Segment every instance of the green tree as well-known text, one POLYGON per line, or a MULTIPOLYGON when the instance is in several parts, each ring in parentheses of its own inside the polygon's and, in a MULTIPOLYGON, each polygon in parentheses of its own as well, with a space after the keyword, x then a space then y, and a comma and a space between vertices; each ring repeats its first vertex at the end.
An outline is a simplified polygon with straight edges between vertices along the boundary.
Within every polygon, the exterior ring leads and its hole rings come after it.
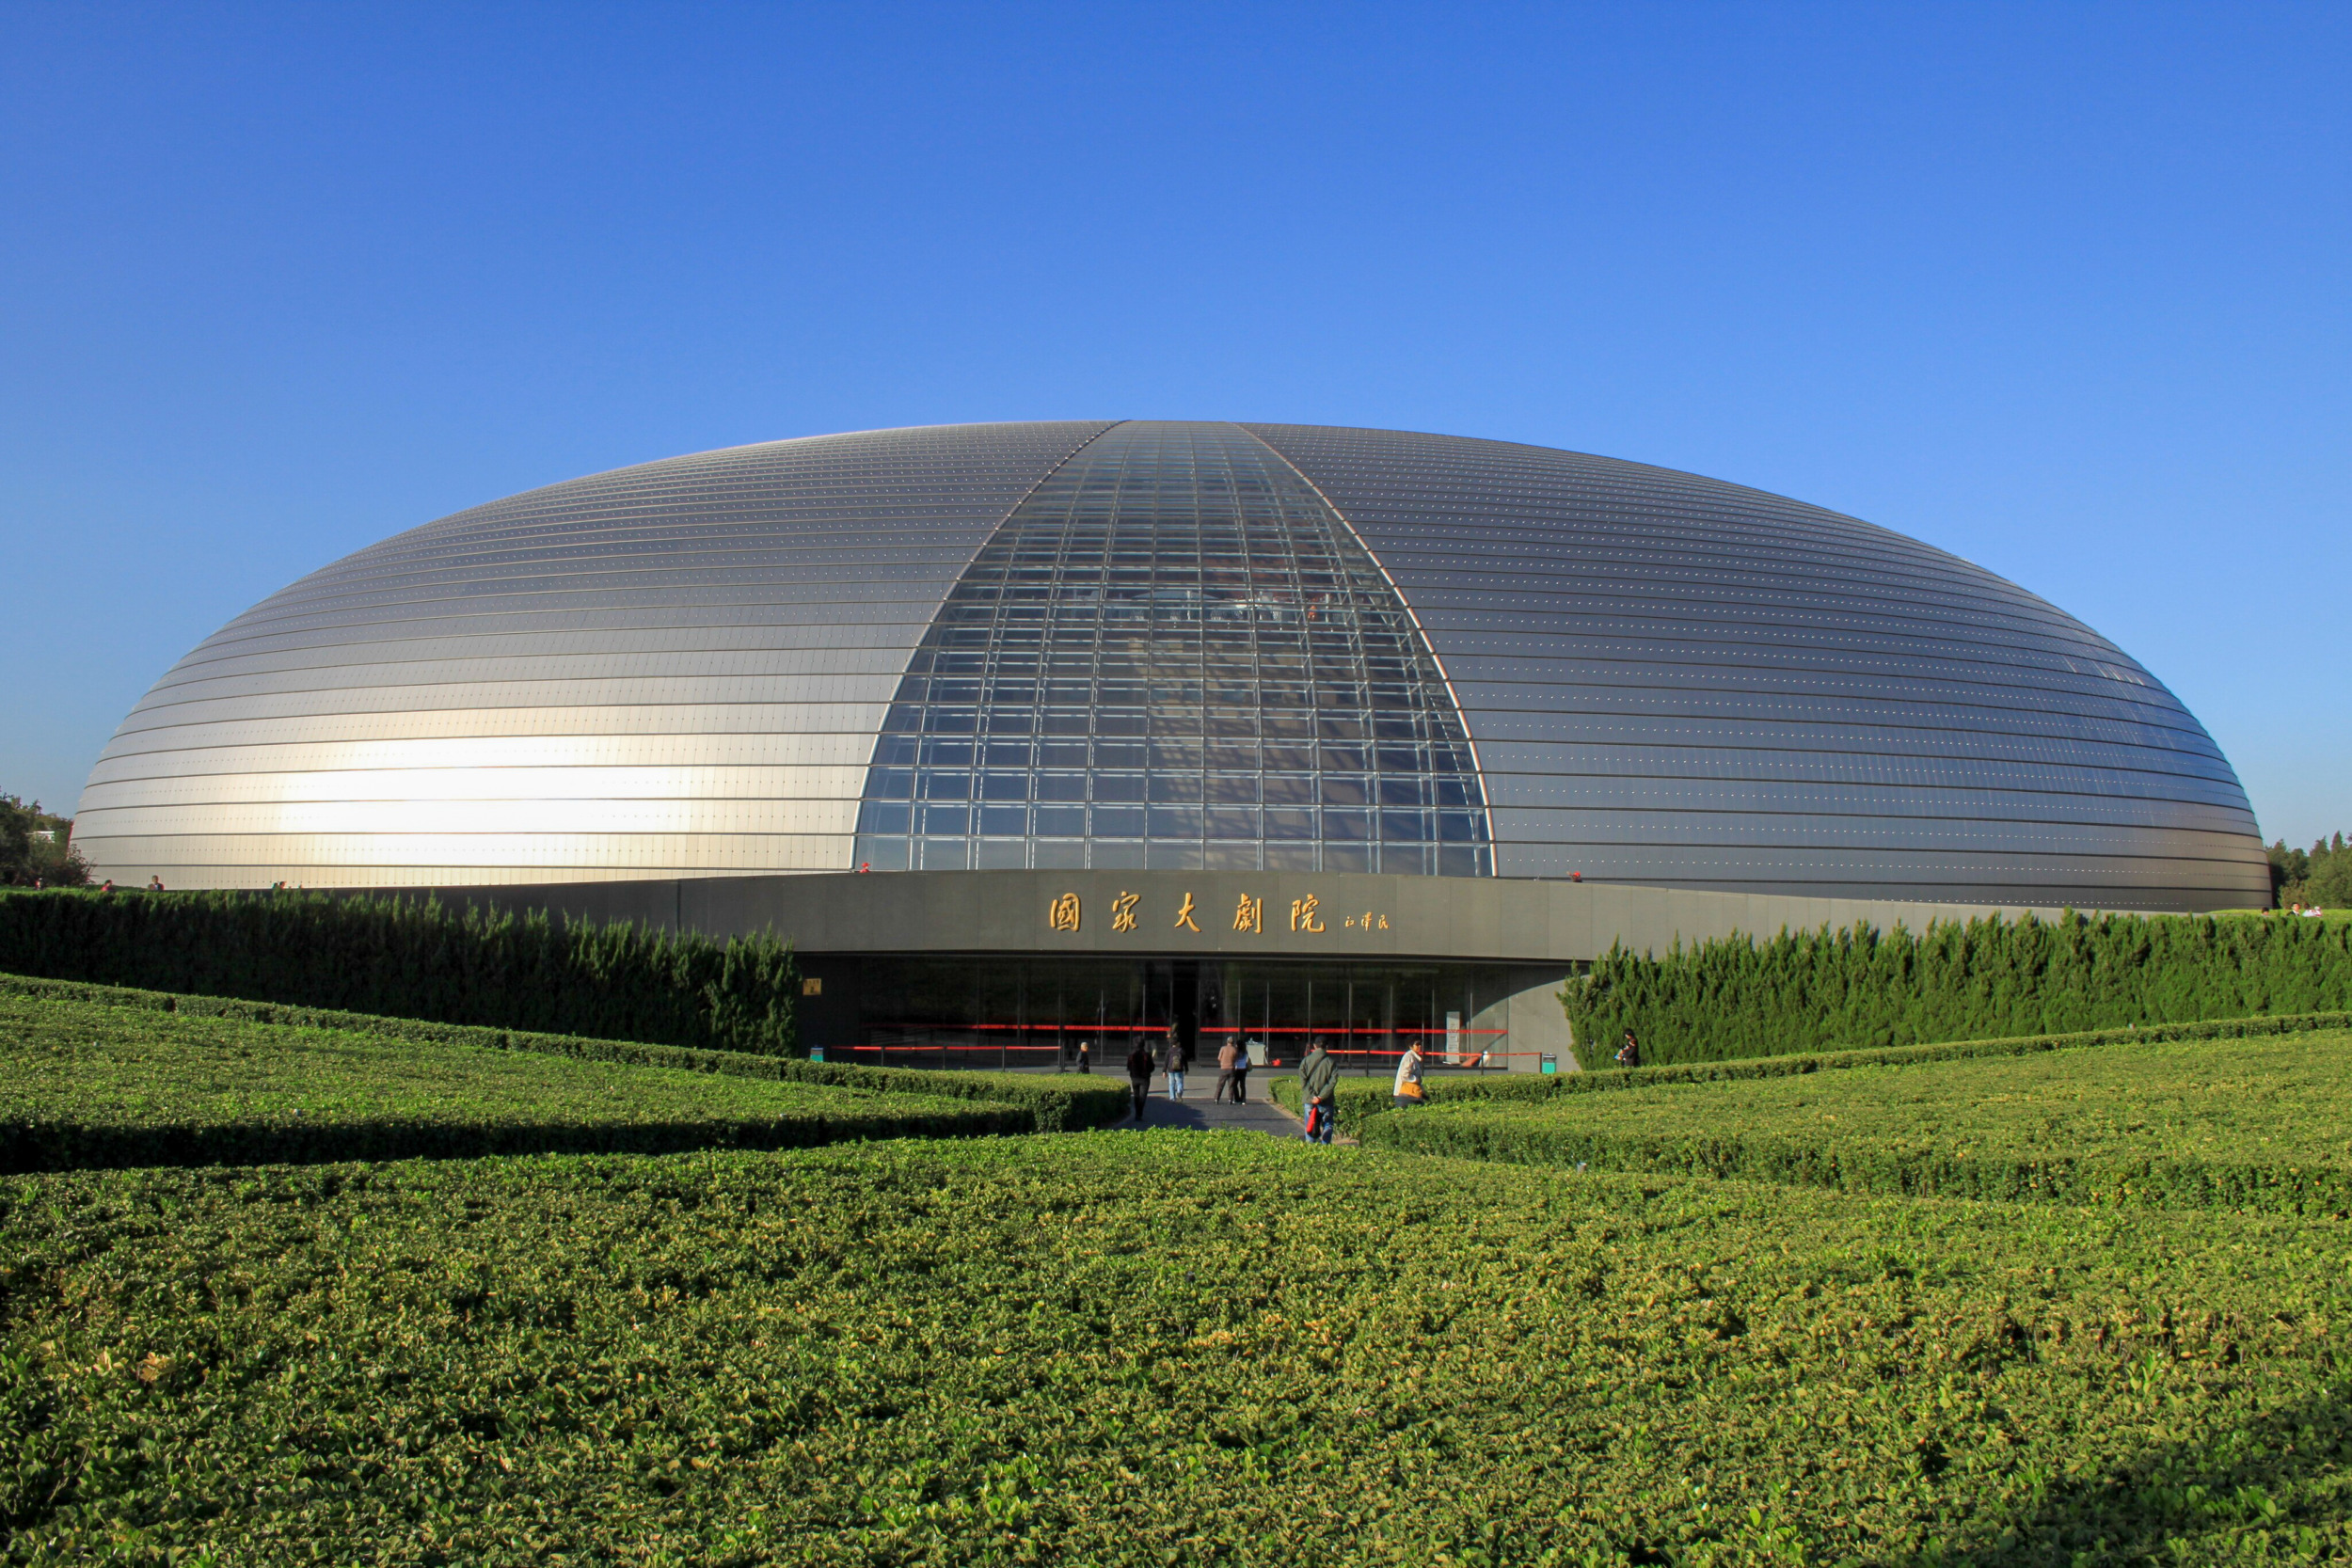
POLYGON ((2328 841, 2315 846, 2312 853, 2306 902, 2314 902, 2324 906, 2352 906, 2352 850, 2347 850, 2344 835, 2339 832, 2328 841))
POLYGON ((2290 900, 2289 890, 2299 885, 2307 879, 2309 873, 2309 856, 2302 850, 2289 848, 2282 838, 2269 846, 2267 852, 2271 872, 2274 906, 2283 908, 2290 900))
POLYGON ((2347 849, 2344 833, 2339 832, 2316 842, 2310 851, 2287 848, 2282 839, 2269 847, 2276 907, 2285 908, 2299 904, 2326 907, 2352 906, 2352 849, 2347 849))
POLYGON ((30 886, 39 881, 50 886, 81 886, 88 881, 87 864, 70 840, 72 819, 45 813, 38 800, 26 805, 20 796, 0 793, 0 885, 30 886))

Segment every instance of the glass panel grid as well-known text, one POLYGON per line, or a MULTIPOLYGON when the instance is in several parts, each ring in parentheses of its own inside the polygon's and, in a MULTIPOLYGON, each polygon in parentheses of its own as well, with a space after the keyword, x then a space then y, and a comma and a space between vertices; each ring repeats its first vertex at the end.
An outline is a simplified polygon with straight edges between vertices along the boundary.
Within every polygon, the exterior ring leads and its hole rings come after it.
POLYGON ((966 828, 978 865, 1204 866, 1491 875, 1489 830, 1466 735, 1438 669, 1393 587, 1331 508, 1279 455, 1233 425, 1136 422, 1115 427, 1074 454, 1001 524, 953 589, 908 667, 883 724, 861 812, 856 858, 876 870, 931 865, 949 854, 945 818, 909 818, 907 760, 917 759, 914 799, 983 801, 966 828), (987 752, 924 751, 947 735, 971 736, 987 752))

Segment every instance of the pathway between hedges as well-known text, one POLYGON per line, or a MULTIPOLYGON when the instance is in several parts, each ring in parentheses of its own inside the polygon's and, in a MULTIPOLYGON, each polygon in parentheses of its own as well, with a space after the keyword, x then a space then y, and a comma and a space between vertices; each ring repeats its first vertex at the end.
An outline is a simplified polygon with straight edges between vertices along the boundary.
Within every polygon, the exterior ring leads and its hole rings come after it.
MULTIPOLYGON (((1263 1070, 1254 1073, 1248 1100, 1241 1103, 1211 1100, 1216 1075, 1214 1069, 1205 1073, 1196 1071, 1188 1075, 1188 1093, 1182 1101, 1172 1101, 1167 1097, 1165 1077, 1154 1079, 1143 1126, 1148 1129, 1165 1128, 1200 1130, 1244 1129, 1292 1139, 1303 1136, 1299 1120, 1271 1098, 1263 1070)), ((1123 1119, 1117 1126, 1131 1129, 1136 1123, 1123 1119)))

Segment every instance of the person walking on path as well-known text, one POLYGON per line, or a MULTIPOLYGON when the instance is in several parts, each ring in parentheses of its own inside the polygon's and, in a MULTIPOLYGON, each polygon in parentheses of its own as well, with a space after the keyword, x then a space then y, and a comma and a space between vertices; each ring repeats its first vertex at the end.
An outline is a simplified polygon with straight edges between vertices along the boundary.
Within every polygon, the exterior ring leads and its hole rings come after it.
POLYGON ((1172 1025, 1168 1032, 1164 1066, 1168 1080, 1168 1098, 1172 1101, 1181 1101, 1184 1098, 1185 1075, 1189 1066, 1190 1053, 1177 1030, 1172 1025))
POLYGON ((1417 1042, 1409 1042, 1400 1060, 1392 1085, 1392 1102, 1399 1108, 1422 1104, 1423 1100, 1422 1070, 1423 1060, 1417 1042))
POLYGON ((1090 1073, 1090 1040, 1083 1037, 1078 1044, 1076 1062, 1076 1070, 1081 1073, 1090 1073))
POLYGON ((1132 1048, 1126 1059, 1126 1069, 1130 1081, 1134 1118, 1138 1127, 1142 1126, 1147 1107, 1150 1083, 1157 1064, 1145 1036, 1139 1032, 1133 1037, 1132 1048))
POLYGON ((1229 1036, 1219 1048, 1218 1056, 1219 1076, 1213 1096, 1213 1101, 1223 1101, 1233 1085, 1235 1073, 1235 1061, 1241 1049, 1232 1037, 1229 1036))
POLYGON ((1248 1076, 1253 1064, 1251 1042, 1245 1042, 1236 1053, 1232 1069, 1233 1097, 1234 1103, 1246 1103, 1248 1100, 1248 1076))
POLYGON ((1629 1028, 1623 1035, 1621 1045, 1615 1058, 1617 1065, 1622 1068, 1630 1069, 1640 1067, 1640 1054, 1638 1042, 1633 1032, 1629 1028))
POLYGON ((1326 1050, 1321 1037, 1314 1037, 1300 1066, 1299 1077, 1302 1103, 1305 1110, 1305 1140, 1311 1143, 1331 1144, 1336 1126, 1338 1063, 1326 1050))

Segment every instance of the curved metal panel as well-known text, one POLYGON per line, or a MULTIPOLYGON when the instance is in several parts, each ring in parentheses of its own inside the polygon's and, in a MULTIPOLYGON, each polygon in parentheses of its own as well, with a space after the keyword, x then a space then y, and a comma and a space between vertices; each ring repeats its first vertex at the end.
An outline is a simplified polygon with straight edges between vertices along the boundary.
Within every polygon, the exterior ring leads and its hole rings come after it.
POLYGON ((2268 873, 2242 787, 2201 725, 2129 656, 2056 608, 1962 560, 1849 517, 1692 475, 1504 442, 1308 426, 1073 422, 862 433, 711 452, 581 479, 458 514, 336 562, 241 615, 175 666, 122 723, 84 790, 75 838, 103 874, 183 885, 545 883, 905 864, 1343 872, 1359 866, 1978 904, 2201 909, 2263 903, 2268 873))
POLYGON ((2200 724, 2159 682, 2110 642, 2046 602, 1965 561, 1851 517, 1697 476, 1548 449, 1409 433, 1257 424, 1247 427, 1293 462, 1350 522, 1404 593, 1451 677, 1484 768, 1501 875, 1591 878, 1690 887, 1980 902, 2201 909, 2264 904, 2269 877, 2252 816, 2235 774, 2200 724))
POLYGON ((182 885, 420 885, 847 868, 857 797, 877 728, 907 658, 971 556, 1024 493, 1104 425, 1102 421, 929 428, 808 438, 699 454, 573 481, 452 515, 326 565, 240 616, 179 662, 126 719, 96 766, 78 809, 75 837, 101 874, 182 885))

